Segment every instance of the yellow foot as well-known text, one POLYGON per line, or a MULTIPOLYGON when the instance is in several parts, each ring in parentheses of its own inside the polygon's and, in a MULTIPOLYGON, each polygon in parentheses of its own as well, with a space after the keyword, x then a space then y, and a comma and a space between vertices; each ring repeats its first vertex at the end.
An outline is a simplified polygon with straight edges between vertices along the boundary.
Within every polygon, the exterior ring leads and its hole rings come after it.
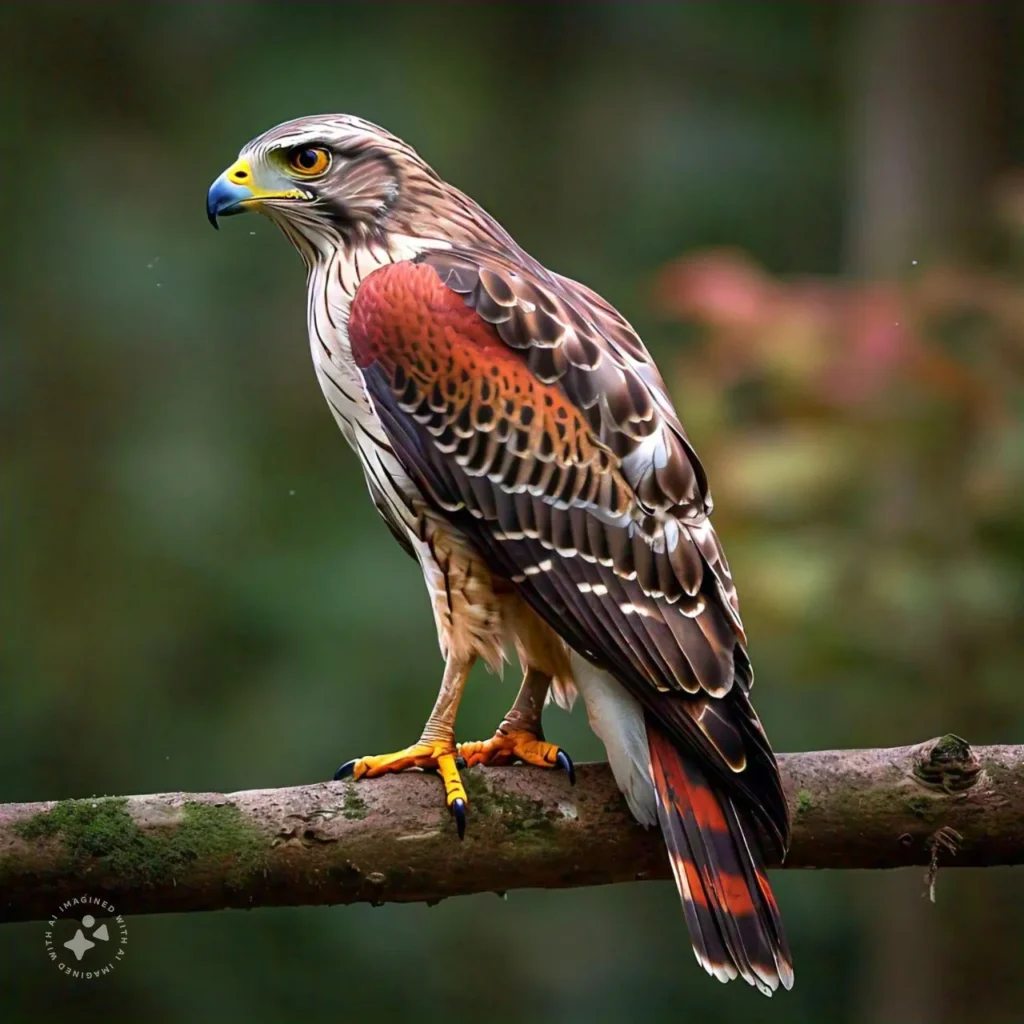
POLYGON ((540 739, 533 733, 525 730, 507 730, 500 726, 495 735, 489 740, 459 744, 458 751, 468 767, 480 764, 493 766, 508 764, 516 759, 535 766, 564 769, 567 773, 571 784, 575 784, 575 772, 572 760, 566 752, 556 745, 540 739))
POLYGON ((459 838, 464 836, 468 799, 456 766, 456 754, 453 743, 421 742, 394 753, 382 755, 362 757, 345 763, 334 774, 335 780, 351 777, 356 780, 412 769, 437 771, 445 785, 446 803, 456 822, 459 838))

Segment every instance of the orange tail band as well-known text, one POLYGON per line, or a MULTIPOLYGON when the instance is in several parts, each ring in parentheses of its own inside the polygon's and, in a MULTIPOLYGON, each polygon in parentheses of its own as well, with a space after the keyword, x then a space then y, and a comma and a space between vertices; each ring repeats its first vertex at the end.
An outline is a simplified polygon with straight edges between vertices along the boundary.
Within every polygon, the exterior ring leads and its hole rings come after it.
POLYGON ((648 741, 660 823, 697 958, 706 971, 723 982, 739 976, 769 997, 780 985, 789 990, 793 983, 792 961, 776 902, 770 889, 754 825, 748 815, 736 806, 732 798, 715 790, 697 763, 681 754, 667 738, 648 723, 648 741))

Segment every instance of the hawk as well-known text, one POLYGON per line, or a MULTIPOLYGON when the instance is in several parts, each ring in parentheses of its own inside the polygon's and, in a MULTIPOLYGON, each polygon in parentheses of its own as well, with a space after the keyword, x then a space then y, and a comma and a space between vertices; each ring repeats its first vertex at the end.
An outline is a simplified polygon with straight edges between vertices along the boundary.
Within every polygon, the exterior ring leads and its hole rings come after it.
POLYGON ((789 846, 789 820, 776 760, 750 699, 752 673, 732 575, 710 518, 712 505, 706 474, 680 422, 662 377, 639 337, 619 311, 587 287, 543 267, 474 201, 441 178, 412 147, 378 126, 351 115, 324 115, 285 122, 250 142, 208 191, 209 219, 256 209, 280 227, 308 268, 308 337, 317 376, 330 410, 361 463, 371 498, 394 536, 423 569, 445 665, 439 694, 419 741, 397 752, 349 761, 335 776, 359 779, 412 768, 437 770, 461 838, 468 804, 458 766, 517 762, 574 772, 569 755, 543 737, 540 714, 549 698, 569 709, 578 693, 632 814, 645 826, 660 824, 699 964, 722 982, 739 976, 767 995, 793 983, 791 957, 764 867, 763 842, 780 858, 789 846), (477 658, 496 671, 514 647, 524 673, 514 704, 490 740, 456 744, 454 721, 466 679, 477 658))

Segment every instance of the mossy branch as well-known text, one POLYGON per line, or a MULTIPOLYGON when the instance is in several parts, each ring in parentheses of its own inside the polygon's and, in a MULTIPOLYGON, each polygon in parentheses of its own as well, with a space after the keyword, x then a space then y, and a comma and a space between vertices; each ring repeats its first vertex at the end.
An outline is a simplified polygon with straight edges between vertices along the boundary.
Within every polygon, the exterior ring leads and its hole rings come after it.
MULTIPOLYGON (((528 768, 472 769, 463 773, 471 804, 467 837, 461 844, 444 809, 438 780, 416 773, 357 783, 343 782, 229 794, 172 794, 0 805, 0 921, 44 919, 66 899, 85 893, 106 898, 121 913, 179 912, 255 906, 439 900, 455 895, 529 887, 565 887, 667 877, 664 848, 657 830, 646 831, 633 823, 605 764, 579 765, 577 787, 570 787, 565 774, 528 768)), ((798 753, 779 757, 795 829, 787 867, 868 868, 926 865, 933 879, 935 867, 1024 864, 1024 747, 971 747, 958 737, 949 736, 916 746, 877 750, 798 753)))

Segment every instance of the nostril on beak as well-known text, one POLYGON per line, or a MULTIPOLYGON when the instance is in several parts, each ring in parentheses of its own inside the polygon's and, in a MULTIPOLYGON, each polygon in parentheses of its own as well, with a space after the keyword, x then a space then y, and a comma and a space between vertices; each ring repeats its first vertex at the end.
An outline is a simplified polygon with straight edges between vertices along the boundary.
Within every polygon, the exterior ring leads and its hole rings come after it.
POLYGON ((243 181, 248 178, 248 172, 244 170, 238 170, 234 172, 232 177, 237 181, 243 181))

